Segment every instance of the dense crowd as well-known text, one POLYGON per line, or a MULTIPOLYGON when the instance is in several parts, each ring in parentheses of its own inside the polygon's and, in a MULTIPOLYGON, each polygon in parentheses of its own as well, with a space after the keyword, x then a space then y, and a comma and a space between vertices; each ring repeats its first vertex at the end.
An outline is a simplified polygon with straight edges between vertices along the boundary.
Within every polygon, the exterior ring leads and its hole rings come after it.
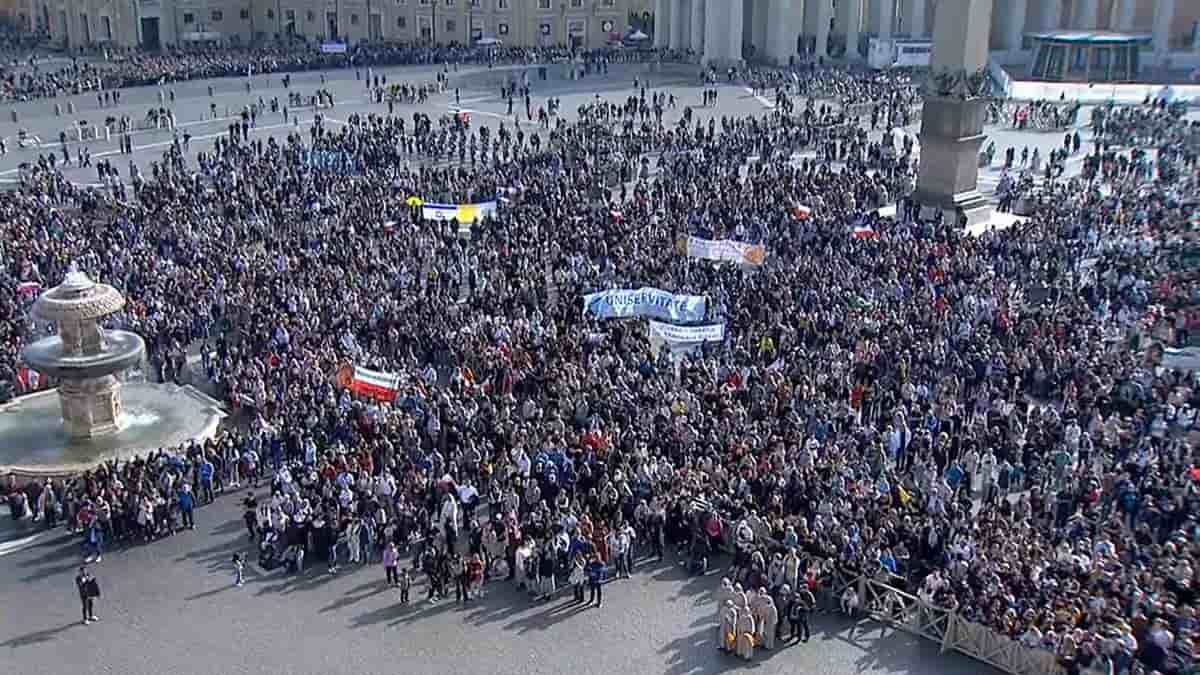
POLYGON ((152 52, 129 50, 103 59, 97 58, 38 64, 13 63, 11 67, 0 69, 0 97, 24 100, 218 77, 245 77, 258 74, 289 73, 330 68, 452 64, 500 65, 541 63, 574 60, 591 63, 686 59, 689 55, 669 50, 632 49, 608 47, 586 50, 574 50, 559 46, 533 47, 508 47, 503 45, 426 47, 404 43, 362 43, 345 53, 325 53, 313 46, 289 47, 200 47, 152 52))
MULTIPOLYGON (((192 510, 219 490, 269 482, 271 496, 245 498, 247 527, 261 544, 261 564, 302 570, 309 555, 327 562, 381 560, 406 597, 411 579, 398 571, 400 551, 419 542, 413 566, 428 578, 428 598, 476 596, 485 577, 509 577, 544 598, 563 583, 594 590, 605 573, 628 574, 638 555, 663 556, 671 541, 698 571, 722 545, 737 551, 728 589, 733 651, 749 655, 737 636, 793 624, 799 636, 832 568, 880 576, 964 617, 1058 654, 1067 667, 1183 673, 1192 663, 1196 569, 1195 373, 1173 369, 1170 358, 1198 329, 1196 272, 1185 263, 1194 246, 1195 173, 1180 168, 1197 147, 1186 120, 1163 122, 1186 145, 1145 176, 1105 174, 1047 181, 1032 218, 1012 228, 968 237, 958 218, 915 219, 912 144, 873 140, 855 118, 802 99, 761 117, 705 119, 652 90, 583 106, 570 122, 551 105, 524 125, 482 126, 373 114, 252 142, 238 126, 195 161, 177 144, 128 191, 74 187, 44 161, 25 173, 21 189, 0 196, 0 255, 10 282, 57 283, 71 263, 122 289, 130 302, 114 321, 145 336, 158 377, 183 377, 186 348, 202 345, 202 375, 253 421, 250 428, 15 497, 80 526, 94 556, 105 539, 160 537, 190 524, 192 510), (708 297, 705 323, 725 323, 725 340, 689 349, 660 348, 639 321, 602 321, 579 311, 584 292, 645 286, 708 297), (675 242, 688 235, 764 244, 767 262, 754 270, 681 256, 675 242), (392 402, 357 399, 331 377, 347 362, 400 376, 400 389, 392 402), (424 220, 411 197, 452 204, 504 199, 496 218, 472 225, 424 220), (876 209, 898 198, 897 218, 881 218, 876 209), (316 152, 343 157, 335 166, 311 160, 316 152)), ((0 301, 5 340, 2 367, 12 373, 30 329, 25 295, 0 301)))

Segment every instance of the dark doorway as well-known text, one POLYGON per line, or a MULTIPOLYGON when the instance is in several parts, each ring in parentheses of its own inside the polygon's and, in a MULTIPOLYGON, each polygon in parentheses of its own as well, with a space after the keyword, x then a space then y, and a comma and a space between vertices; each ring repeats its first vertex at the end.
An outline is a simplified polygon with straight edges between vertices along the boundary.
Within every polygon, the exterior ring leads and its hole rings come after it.
POLYGON ((161 49, 159 17, 141 17, 142 40, 141 44, 144 49, 151 51, 157 51, 161 49))

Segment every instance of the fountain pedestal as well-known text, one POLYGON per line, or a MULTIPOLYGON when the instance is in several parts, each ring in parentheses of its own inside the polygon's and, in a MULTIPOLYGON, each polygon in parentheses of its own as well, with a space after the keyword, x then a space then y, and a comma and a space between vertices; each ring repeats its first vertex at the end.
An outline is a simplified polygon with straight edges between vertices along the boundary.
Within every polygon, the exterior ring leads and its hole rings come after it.
POLYGON ((58 390, 62 413, 64 429, 70 438, 85 439, 116 432, 119 428, 121 417, 121 384, 114 375, 107 375, 102 377, 63 381, 58 390))

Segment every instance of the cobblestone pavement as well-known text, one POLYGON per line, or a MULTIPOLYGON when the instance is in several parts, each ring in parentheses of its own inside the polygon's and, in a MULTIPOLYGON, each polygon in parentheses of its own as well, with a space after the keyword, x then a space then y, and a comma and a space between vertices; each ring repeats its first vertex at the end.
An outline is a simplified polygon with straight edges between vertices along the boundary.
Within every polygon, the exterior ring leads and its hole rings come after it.
POLYGON ((245 587, 233 588, 230 563, 233 553, 250 549, 235 500, 228 496, 198 511, 198 528, 154 543, 110 552, 93 568, 104 592, 96 607, 101 622, 83 627, 73 580, 80 558, 78 540, 59 530, 0 558, 0 659, 5 671, 24 674, 111 673, 119 675, 281 673, 345 675, 392 672, 516 675, 572 673, 603 675, 653 673, 691 675, 749 670, 761 674, 812 672, 825 675, 902 673, 987 674, 995 671, 959 655, 938 655, 937 646, 871 623, 854 625, 831 617, 817 617, 811 642, 765 652, 747 663, 714 651, 715 609, 710 594, 719 584, 719 573, 688 579, 674 562, 641 565, 632 578, 606 584, 603 609, 574 607, 568 592, 547 603, 534 603, 504 582, 489 584, 489 594, 465 607, 424 602, 424 582, 414 587, 412 605, 400 607, 396 593, 385 588, 380 564, 343 568, 332 577, 319 562, 295 578, 249 566, 245 587))

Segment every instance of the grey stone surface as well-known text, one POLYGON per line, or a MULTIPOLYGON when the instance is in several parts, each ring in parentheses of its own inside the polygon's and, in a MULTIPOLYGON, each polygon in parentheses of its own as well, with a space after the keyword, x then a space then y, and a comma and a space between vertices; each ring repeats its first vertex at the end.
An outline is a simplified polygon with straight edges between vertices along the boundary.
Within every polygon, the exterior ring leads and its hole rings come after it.
MULTIPOLYGON (((318 562, 299 578, 249 567, 245 588, 232 588, 231 556, 249 547, 234 496, 198 510, 196 530, 124 551, 106 552, 101 563, 91 566, 104 590, 96 609, 101 622, 82 627, 73 579, 80 558, 77 539, 51 534, 26 549, 0 557, 0 661, 7 671, 31 675, 110 673, 117 675, 228 675, 276 673, 346 675, 382 673, 452 673, 456 675, 662 674, 693 675, 722 673, 868 675, 935 672, 950 675, 990 675, 996 671, 958 655, 939 655, 936 645, 869 623, 854 626, 839 619, 818 617, 812 641, 766 653, 749 663, 718 654, 712 642, 715 628, 712 592, 719 584, 719 574, 687 579, 673 560, 636 569, 632 579, 606 584, 603 609, 571 608, 569 592, 548 603, 534 604, 503 582, 489 586, 489 595, 464 608, 451 603, 398 605, 396 593, 385 588, 379 562, 359 568, 346 566, 334 577, 318 562)), ((423 598, 424 582, 418 581, 412 598, 423 598)))

